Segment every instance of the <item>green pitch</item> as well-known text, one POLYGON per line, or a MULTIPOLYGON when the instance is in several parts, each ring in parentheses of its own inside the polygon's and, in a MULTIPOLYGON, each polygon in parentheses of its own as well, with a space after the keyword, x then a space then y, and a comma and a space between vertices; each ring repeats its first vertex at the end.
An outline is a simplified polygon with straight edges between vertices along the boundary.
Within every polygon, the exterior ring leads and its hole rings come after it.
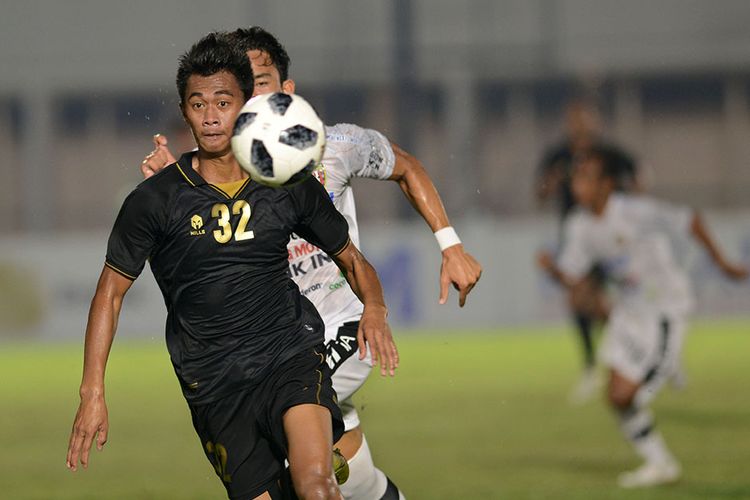
MULTIPOLYGON (((412 499, 597 499, 642 498, 667 499, 750 498, 750 409, 748 356, 750 352, 750 322, 699 323, 692 328, 685 355, 689 383, 685 391, 664 390, 656 403, 657 422, 684 467, 684 479, 676 485, 640 492, 623 492, 614 487, 616 474, 639 463, 620 438, 614 420, 600 400, 583 407, 570 407, 565 399, 578 374, 578 356, 572 336, 559 329, 463 333, 452 335, 421 332, 399 338, 402 366, 395 380, 384 380, 374 374, 357 401, 375 459, 412 499)), ((107 397, 110 415, 110 439, 103 452, 93 451, 90 469, 71 474, 64 465, 69 430, 77 406, 81 364, 81 346, 48 344, 0 345, 0 497, 11 499, 224 499, 224 491, 201 452, 162 341, 132 343, 120 337, 115 344, 108 369, 107 397)))

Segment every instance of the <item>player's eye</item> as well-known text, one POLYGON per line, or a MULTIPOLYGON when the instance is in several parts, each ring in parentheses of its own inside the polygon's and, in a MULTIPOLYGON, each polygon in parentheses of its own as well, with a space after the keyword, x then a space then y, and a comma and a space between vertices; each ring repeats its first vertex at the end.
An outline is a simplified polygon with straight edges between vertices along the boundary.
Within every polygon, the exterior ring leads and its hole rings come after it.
POLYGON ((229 104, 229 102, 227 101, 219 101, 218 105, 221 107, 227 107, 229 104))
POLYGON ((200 109, 202 107, 203 103, 199 102, 195 102, 191 105, 193 109, 200 109))

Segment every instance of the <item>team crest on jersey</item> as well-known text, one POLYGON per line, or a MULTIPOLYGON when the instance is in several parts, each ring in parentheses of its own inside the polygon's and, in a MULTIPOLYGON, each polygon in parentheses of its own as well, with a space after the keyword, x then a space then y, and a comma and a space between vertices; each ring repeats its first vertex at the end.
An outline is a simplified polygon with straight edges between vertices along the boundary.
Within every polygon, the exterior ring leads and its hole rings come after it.
POLYGON ((190 231, 190 235, 193 236, 201 235, 205 234, 205 229, 203 229, 203 220, 201 216, 196 214, 191 217, 190 221, 191 227, 194 229, 190 231))
POLYGON ((324 187, 326 183, 326 173, 324 165, 322 163, 318 165, 317 165, 315 169, 313 170, 312 174, 324 187))

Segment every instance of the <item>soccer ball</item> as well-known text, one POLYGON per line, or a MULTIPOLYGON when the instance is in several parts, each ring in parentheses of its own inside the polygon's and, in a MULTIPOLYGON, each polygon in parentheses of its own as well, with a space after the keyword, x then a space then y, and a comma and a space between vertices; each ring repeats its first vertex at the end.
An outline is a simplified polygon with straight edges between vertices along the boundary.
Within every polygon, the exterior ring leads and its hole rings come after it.
POLYGON ((309 176, 321 160, 326 142, 324 125, 311 105, 300 96, 281 93, 273 93, 257 96, 249 100, 242 108, 235 123, 231 145, 236 159, 255 181, 272 187, 289 186, 300 182, 309 176))

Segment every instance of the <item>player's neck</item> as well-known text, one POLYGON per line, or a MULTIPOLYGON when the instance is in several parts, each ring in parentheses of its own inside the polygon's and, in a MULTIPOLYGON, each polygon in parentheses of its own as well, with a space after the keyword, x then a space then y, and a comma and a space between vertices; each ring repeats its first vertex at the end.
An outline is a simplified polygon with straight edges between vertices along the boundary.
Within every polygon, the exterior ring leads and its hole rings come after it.
POLYGON ((238 164, 234 156, 231 152, 221 155, 213 155, 199 150, 193 158, 192 168, 197 171, 205 181, 211 184, 229 183, 248 178, 247 174, 238 164))

